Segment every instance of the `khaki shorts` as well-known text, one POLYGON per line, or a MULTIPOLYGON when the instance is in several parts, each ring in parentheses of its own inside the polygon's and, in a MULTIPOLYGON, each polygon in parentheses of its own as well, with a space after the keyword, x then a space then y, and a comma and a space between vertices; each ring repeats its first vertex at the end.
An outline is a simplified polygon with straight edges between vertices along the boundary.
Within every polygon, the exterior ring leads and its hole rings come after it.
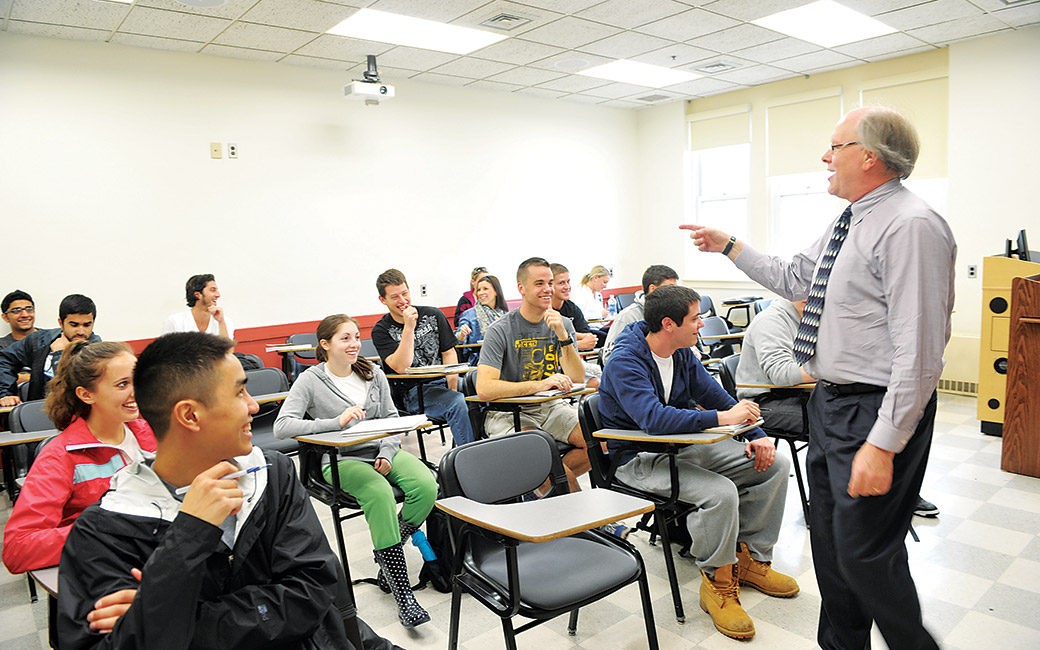
MULTIPOLYGON (((577 406, 566 400, 554 400, 552 401, 523 406, 520 415, 520 424, 522 429, 534 428, 544 431, 560 442, 568 442, 570 434, 578 424, 577 406)), ((513 412, 488 411, 485 420, 485 430, 489 437, 515 432, 513 412)))

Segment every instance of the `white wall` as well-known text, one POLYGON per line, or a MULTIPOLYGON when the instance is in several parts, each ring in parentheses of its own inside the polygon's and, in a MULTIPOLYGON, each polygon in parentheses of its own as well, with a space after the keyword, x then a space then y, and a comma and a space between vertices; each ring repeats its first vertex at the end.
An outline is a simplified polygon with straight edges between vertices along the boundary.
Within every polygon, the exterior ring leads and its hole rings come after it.
POLYGON ((1020 228, 1027 228, 1032 238, 1031 248, 1040 250, 1040 212, 1037 208, 1035 186, 1040 175, 1040 138, 1037 134, 1037 115, 1040 104, 1040 78, 1035 67, 1040 58, 1040 29, 1030 29, 951 45, 949 56, 950 82, 949 139, 949 220, 958 244, 957 297, 953 322, 953 339, 946 353, 950 378, 977 377, 982 303, 982 258, 1003 251, 1005 238, 1014 238, 1020 228), (968 279, 965 271, 970 263, 979 265, 980 279, 968 279), (957 365, 965 366, 958 374, 957 365))
POLYGON ((515 297, 515 267, 525 257, 538 254, 567 264, 577 276, 598 263, 616 267, 627 249, 617 229, 633 219, 636 197, 637 124, 633 112, 488 91, 406 82, 396 83, 398 98, 376 108, 343 99, 344 73, 190 54, 4 34, 0 36, 0 192, 5 234, 18 227, 33 235, 8 244, 0 291, 21 287, 34 295, 39 308, 38 325, 53 326, 60 297, 76 291, 94 297, 99 309, 97 332, 109 339, 156 336, 166 315, 183 307, 183 283, 192 273, 215 272, 228 310, 240 327, 318 319, 333 312, 370 313, 382 311, 374 289, 375 275, 393 265, 404 270, 416 294, 420 283, 428 283, 431 295, 418 303, 452 305, 466 287, 470 268, 485 264, 503 280, 508 296, 515 297), (237 143, 240 159, 210 160, 208 142, 237 143))

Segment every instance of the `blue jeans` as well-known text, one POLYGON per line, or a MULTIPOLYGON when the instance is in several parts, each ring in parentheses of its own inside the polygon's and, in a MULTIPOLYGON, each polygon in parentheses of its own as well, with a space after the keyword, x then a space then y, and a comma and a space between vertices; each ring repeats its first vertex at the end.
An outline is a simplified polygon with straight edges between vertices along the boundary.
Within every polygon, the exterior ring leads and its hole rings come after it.
MULTIPOLYGON (((468 407, 462 393, 448 388, 443 380, 421 386, 423 391, 424 411, 427 416, 447 421, 456 444, 460 446, 475 440, 468 414, 468 407)), ((418 388, 412 388, 405 394, 404 403, 407 410, 413 413, 419 413, 418 396, 418 388)))

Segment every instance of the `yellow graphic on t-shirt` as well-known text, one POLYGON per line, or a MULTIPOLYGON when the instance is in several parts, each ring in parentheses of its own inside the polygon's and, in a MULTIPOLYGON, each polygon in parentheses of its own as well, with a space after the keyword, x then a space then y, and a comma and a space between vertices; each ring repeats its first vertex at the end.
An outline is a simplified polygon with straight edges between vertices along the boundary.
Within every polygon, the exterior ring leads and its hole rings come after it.
POLYGON ((537 337, 533 338, 516 339, 514 343, 517 362, 521 381, 537 381, 559 372, 559 355, 558 346, 552 342, 551 337, 537 337))

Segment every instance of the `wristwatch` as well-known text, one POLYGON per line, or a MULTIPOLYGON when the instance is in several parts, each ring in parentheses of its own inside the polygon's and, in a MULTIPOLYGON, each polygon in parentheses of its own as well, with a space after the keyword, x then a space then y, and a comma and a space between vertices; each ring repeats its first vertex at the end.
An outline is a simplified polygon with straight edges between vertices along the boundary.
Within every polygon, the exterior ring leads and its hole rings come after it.
POLYGON ((567 340, 563 340, 559 342, 562 348, 574 344, 574 339, 572 338, 568 338, 567 340))

